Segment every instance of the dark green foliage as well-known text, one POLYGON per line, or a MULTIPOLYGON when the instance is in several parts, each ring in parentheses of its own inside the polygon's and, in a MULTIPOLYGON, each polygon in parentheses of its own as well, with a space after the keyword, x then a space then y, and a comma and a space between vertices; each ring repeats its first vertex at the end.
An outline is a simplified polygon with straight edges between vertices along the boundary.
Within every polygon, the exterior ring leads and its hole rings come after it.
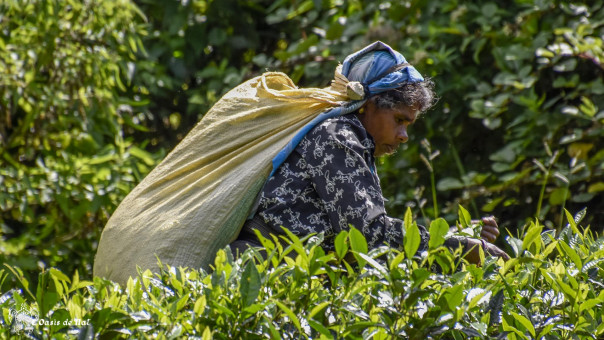
POLYGON ((549 228, 561 224, 563 207, 580 210, 586 206, 593 214, 590 218, 598 230, 602 229, 601 201, 603 185, 602 146, 604 94, 603 90, 602 43, 604 8, 594 3, 544 1, 486 2, 443 1, 437 6, 429 2, 417 9, 423 14, 406 29, 414 29, 414 45, 409 49, 424 56, 418 67, 435 78, 441 99, 435 110, 428 113, 415 136, 398 158, 384 160, 383 173, 386 192, 397 198, 390 205, 395 211, 415 200, 415 206, 422 207, 426 218, 452 214, 459 202, 472 208, 474 214, 496 214, 504 226, 514 230, 532 217, 538 217, 549 228), (429 173, 436 177, 436 194, 441 210, 433 212, 429 173), (421 163, 421 154, 428 166, 421 163))
POLYGON ((28 271, 35 271, 47 266, 60 266, 70 273, 77 268, 90 277, 93 251, 105 221, 121 200, 160 158, 161 154, 152 155, 143 149, 147 143, 124 138, 124 125, 134 126, 132 112, 141 103, 123 96, 123 92, 132 80, 132 69, 136 60, 135 54, 142 49, 141 37, 145 35, 144 17, 135 6, 125 1, 90 2, 49 0, 45 1, 3 1, 0 5, 0 113, 0 231, 2 237, 0 261, 10 263, 28 271))

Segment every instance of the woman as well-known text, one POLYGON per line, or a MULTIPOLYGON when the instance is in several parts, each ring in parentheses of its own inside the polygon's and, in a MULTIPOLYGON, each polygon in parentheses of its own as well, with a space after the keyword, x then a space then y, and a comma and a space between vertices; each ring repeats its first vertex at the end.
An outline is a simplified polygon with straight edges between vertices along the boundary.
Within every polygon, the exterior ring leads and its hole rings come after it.
MULTIPOLYGON (((253 230, 257 228, 263 235, 283 233, 282 226, 299 236, 322 232, 325 236, 325 250, 334 250, 333 240, 338 233, 352 225, 362 232, 371 248, 386 244, 398 248, 403 248, 402 220, 387 216, 375 164, 376 157, 394 153, 400 144, 408 140, 407 130, 416 120, 419 115, 429 109, 435 101, 432 81, 424 78, 397 52, 383 44, 376 48, 363 50, 347 58, 341 69, 336 72, 336 82, 332 86, 333 90, 346 91, 350 98, 359 100, 361 107, 353 112, 325 120, 306 133, 294 150, 276 170, 266 183, 260 194, 258 206, 254 217, 246 222, 238 239, 231 244, 232 249, 242 252, 249 246, 260 246, 253 230)), ((466 258, 473 263, 479 263, 478 247, 482 247, 488 253, 506 258, 505 252, 493 245, 480 240, 456 237, 446 241, 445 245, 455 249, 461 242, 467 252, 466 258)), ((498 236, 499 232, 494 218, 485 218, 482 238, 492 242, 498 236)), ((425 228, 420 227, 421 238, 420 251, 427 248, 429 236, 425 228)))

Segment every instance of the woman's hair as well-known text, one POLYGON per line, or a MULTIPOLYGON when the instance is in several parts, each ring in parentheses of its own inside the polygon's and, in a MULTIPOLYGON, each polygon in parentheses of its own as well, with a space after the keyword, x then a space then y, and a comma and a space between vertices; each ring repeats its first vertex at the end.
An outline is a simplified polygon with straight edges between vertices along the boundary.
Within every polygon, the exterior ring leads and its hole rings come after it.
POLYGON ((393 109, 402 105, 419 108, 419 112, 424 112, 434 105, 438 99, 434 91, 434 82, 429 78, 425 78, 423 82, 408 83, 396 89, 387 91, 376 95, 373 97, 378 108, 393 109))

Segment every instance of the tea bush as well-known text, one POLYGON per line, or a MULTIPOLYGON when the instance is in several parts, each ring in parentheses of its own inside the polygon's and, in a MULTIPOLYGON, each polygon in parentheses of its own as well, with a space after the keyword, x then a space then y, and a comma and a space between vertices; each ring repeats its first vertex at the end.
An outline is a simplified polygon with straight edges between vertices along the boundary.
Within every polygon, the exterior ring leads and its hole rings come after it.
POLYGON ((17 267, 5 266, 0 276, 15 275, 20 278, 20 289, 15 288, 0 296, 0 337, 27 336, 31 338, 172 338, 191 337, 205 339, 298 339, 302 338, 339 339, 466 339, 597 339, 604 336, 604 238, 595 238, 591 232, 578 226, 581 215, 574 217, 567 213, 569 223, 558 236, 544 230, 543 226, 535 221, 520 238, 507 237, 516 255, 507 262, 481 254, 483 266, 470 265, 442 247, 443 235, 433 228, 428 251, 416 254, 419 242, 416 223, 407 211, 404 248, 400 251, 384 247, 367 252, 367 244, 361 233, 353 228, 338 235, 335 241, 335 251, 326 253, 321 246, 322 236, 316 235, 300 239, 291 234, 281 238, 261 239, 268 255, 265 260, 256 249, 250 249, 235 260, 228 248, 218 251, 212 272, 163 266, 159 274, 142 272, 123 287, 107 280, 81 281, 77 273, 71 278, 53 267, 40 273, 37 287, 30 286, 17 267), (432 271, 436 263, 441 271, 432 271))
POLYGON ((414 125, 409 142, 395 157, 380 160, 379 170, 390 214, 400 217, 407 206, 415 206, 424 225, 439 216, 452 220, 457 204, 468 206, 474 215, 492 214, 500 218, 500 224, 514 232, 536 216, 549 229, 562 225, 564 207, 576 212, 587 206, 589 223, 597 230, 604 226, 601 211, 604 183, 602 142, 604 93, 602 89, 602 5, 588 1, 518 0, 504 4, 495 0, 461 2, 456 0, 406 1, 277 1, 259 0, 189 1, 105 0, 97 2, 73 0, 13 0, 0 2, 0 187, 0 261, 21 267, 34 281, 38 271, 53 266, 89 277, 96 243, 109 216, 124 197, 192 127, 221 95, 242 81, 267 70, 289 73, 300 86, 326 86, 337 63, 350 53, 379 38, 403 53, 419 70, 435 79, 440 100, 437 106, 414 125))

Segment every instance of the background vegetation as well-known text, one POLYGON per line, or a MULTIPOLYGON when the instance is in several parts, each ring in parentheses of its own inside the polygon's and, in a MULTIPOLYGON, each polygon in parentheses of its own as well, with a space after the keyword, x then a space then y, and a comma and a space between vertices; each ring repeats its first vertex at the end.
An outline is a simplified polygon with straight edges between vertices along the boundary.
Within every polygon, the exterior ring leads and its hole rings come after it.
MULTIPOLYGON (((175 146, 218 98, 239 83, 268 70, 284 71, 300 86, 327 86, 336 66, 346 55, 378 39, 398 49, 422 72, 435 80, 441 101, 414 126, 409 143, 394 157, 380 160, 379 170, 390 214, 399 217, 411 206, 418 222, 427 225, 441 216, 453 225, 459 204, 468 207, 473 216, 497 215, 500 225, 521 240, 533 222, 559 235, 566 223, 564 209, 584 217, 583 224, 600 233, 604 224, 604 100, 603 67, 604 5, 594 1, 521 0, 509 1, 484 0, 376 1, 302 0, 141 1, 111 0, 9 0, 0 2, 0 232, 0 262, 22 271, 25 279, 35 287, 39 273, 53 267, 70 276, 77 270, 81 278, 92 279, 91 269, 97 241, 108 217, 127 193, 175 146)), ((19 286, 17 275, 9 275, 2 281, 1 292, 19 286)), ((512 242, 504 243, 502 238, 499 244, 513 254, 512 242)))

